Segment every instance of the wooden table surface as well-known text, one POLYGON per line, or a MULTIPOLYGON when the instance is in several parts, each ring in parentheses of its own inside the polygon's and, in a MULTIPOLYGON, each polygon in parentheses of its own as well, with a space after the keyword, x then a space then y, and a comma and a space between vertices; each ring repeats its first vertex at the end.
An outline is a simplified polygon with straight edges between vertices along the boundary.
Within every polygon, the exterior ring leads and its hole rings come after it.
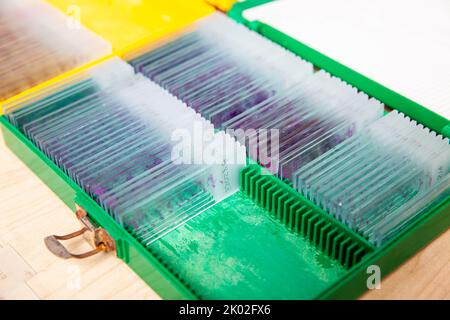
MULTIPOLYGON (((43 183, 13 154, 7 149, 0 134, 0 201, 2 208, 0 215, 0 299, 160 299, 125 263, 110 254, 100 254, 84 260, 62 260, 48 252, 43 242, 44 237, 51 234, 66 234, 80 227, 73 214, 51 190, 43 183)), ((362 299, 450 299, 450 231, 448 231, 403 265, 382 282, 381 289, 368 291, 362 299)), ((91 249, 84 241, 75 240, 66 242, 69 248, 76 252, 91 249)))

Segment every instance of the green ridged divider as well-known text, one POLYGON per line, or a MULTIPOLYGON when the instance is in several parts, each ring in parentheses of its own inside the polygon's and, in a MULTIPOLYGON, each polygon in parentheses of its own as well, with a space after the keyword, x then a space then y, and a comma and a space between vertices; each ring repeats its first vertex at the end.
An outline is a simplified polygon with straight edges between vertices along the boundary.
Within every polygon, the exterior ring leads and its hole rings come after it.
POLYGON ((366 254, 374 251, 374 247, 364 239, 343 225, 331 216, 315 205, 285 183, 267 172, 267 171, 258 165, 253 164, 244 168, 240 174, 240 182, 241 190, 259 205, 265 209, 286 226, 291 231, 307 239, 317 248, 332 258, 336 260, 343 266, 348 269, 361 261, 366 254))

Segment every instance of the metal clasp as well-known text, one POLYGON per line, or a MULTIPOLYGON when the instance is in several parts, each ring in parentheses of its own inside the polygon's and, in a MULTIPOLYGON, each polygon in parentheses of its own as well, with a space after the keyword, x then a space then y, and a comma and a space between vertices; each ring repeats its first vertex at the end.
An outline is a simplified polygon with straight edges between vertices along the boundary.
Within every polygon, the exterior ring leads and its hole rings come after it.
POLYGON ((72 233, 63 236, 53 235, 46 237, 44 240, 46 247, 55 255, 64 259, 74 258, 81 259, 89 257, 101 252, 110 252, 116 250, 115 241, 104 228, 97 228, 92 224, 87 215, 87 213, 81 206, 77 205, 76 208, 76 216, 82 225, 81 229, 72 233), (60 241, 71 239, 82 235, 90 242, 94 249, 85 253, 77 254, 71 253, 60 241))

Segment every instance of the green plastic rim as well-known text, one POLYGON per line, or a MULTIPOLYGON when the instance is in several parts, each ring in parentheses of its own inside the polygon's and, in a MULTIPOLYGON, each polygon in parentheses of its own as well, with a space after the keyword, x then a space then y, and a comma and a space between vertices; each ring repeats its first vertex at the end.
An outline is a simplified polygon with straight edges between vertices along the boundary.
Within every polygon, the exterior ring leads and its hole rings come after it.
POLYGON ((310 47, 270 26, 259 21, 250 21, 244 18, 243 12, 248 9, 274 1, 272 0, 247 0, 247 1, 236 3, 228 13, 231 18, 275 42, 318 67, 341 79, 351 85, 384 103, 388 107, 395 109, 405 114, 411 118, 445 137, 450 138, 450 120, 399 94, 338 62, 310 47))

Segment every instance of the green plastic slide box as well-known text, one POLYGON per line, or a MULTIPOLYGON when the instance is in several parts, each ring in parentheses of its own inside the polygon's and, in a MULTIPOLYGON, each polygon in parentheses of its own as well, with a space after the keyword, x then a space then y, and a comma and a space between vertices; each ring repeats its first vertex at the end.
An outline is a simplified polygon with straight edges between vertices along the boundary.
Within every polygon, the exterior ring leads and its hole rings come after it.
MULTIPOLYGON (((367 290, 368 267, 372 265, 380 266, 382 279, 450 226, 450 199, 446 199, 435 206, 397 236, 380 248, 376 248, 304 198, 289 186, 275 177, 261 173, 261 167, 252 164, 241 171, 241 190, 237 199, 254 215, 261 215, 263 220, 287 234, 276 235, 280 247, 272 245, 269 254, 275 254, 284 244, 284 236, 303 239, 312 245, 311 256, 316 256, 321 252, 342 267, 334 276, 319 284, 311 277, 310 286, 305 286, 301 294, 297 292, 274 298, 292 298, 325 299, 356 298, 367 290), (250 207, 250 202, 261 209, 250 207)), ((116 241, 118 258, 124 261, 164 299, 234 298, 255 298, 255 296, 245 296, 245 290, 240 291, 238 286, 232 291, 214 287, 203 290, 197 278, 184 271, 185 266, 181 260, 177 261, 147 248, 116 222, 74 182, 67 176, 20 132, 2 116, 0 123, 7 146, 49 186, 74 212, 76 203, 88 212, 89 217, 95 224, 104 227, 116 241)), ((267 2, 262 0, 237 3, 230 12, 231 17, 276 42, 323 69, 375 97, 390 107, 401 111, 439 133, 449 136, 450 132, 448 121, 419 105, 372 81, 268 26, 260 23, 243 19, 242 12, 247 8, 267 2)), ((281 271, 267 279, 269 289, 283 291, 277 282, 282 282, 281 271)), ((200 219, 213 219, 212 214, 206 213, 192 219, 194 228, 206 228, 200 219)), ((215 251, 209 252, 209 256, 231 256, 230 249, 217 245, 215 251)), ((246 253, 261 252, 256 242, 245 242, 246 253)), ((239 232, 229 232, 229 243, 239 243, 239 232)), ((205 268, 201 271, 217 278, 217 270, 205 268)), ((314 264, 311 268, 317 273, 326 272, 320 264, 314 264)), ((227 198, 216 211, 227 210, 227 198)), ((235 226, 244 228, 244 222, 237 221, 235 226)), ((301 275, 291 272, 290 276, 293 280, 301 275)), ((269 294, 261 298, 273 298, 269 294)), ((267 267, 273 266, 267 261, 267 267)))

